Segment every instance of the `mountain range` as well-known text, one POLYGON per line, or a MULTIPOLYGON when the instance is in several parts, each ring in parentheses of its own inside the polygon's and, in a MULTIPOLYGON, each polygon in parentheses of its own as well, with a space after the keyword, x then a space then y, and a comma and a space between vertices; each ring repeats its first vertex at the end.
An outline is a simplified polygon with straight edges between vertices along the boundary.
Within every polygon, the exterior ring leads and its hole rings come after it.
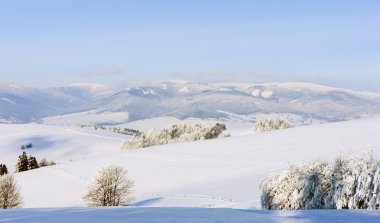
POLYGON ((169 116, 181 119, 191 118, 214 119, 248 118, 263 114, 285 114, 295 116, 305 120, 316 120, 324 122, 333 122, 380 114, 380 93, 362 92, 307 83, 295 83, 291 82, 259 84, 251 83, 202 83, 183 81, 166 81, 164 82, 148 83, 126 88, 121 90, 98 84, 77 84, 66 86, 50 88, 39 88, 25 87, 9 83, 0 82, 0 122, 7 123, 24 123, 38 121, 46 117, 95 110, 99 113, 120 112, 129 112, 129 121, 155 117, 169 116))

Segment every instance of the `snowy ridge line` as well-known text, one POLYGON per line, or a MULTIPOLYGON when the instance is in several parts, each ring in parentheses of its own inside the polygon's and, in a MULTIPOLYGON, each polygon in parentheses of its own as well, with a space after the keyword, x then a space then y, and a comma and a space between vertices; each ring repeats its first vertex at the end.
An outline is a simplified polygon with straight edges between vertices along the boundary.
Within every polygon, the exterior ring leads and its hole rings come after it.
POLYGON ((187 197, 192 198, 196 198, 207 199, 216 200, 232 202, 232 198, 228 199, 226 199, 223 197, 219 198, 221 197, 210 196, 204 195, 184 194, 154 194, 154 196, 161 197, 168 197, 181 198, 185 198, 187 197))
POLYGON ((112 139, 122 142, 125 140, 119 138, 107 136, 103 136, 94 134, 86 133, 78 131, 76 131, 72 129, 64 129, 67 131, 75 134, 87 136, 102 138, 108 139, 112 139))

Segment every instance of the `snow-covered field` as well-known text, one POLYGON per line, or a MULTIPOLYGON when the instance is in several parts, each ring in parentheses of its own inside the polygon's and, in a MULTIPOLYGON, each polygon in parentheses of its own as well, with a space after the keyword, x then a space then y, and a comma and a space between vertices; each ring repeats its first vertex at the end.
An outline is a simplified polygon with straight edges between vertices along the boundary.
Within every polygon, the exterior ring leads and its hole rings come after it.
POLYGON ((331 223, 351 223, 368 222, 372 223, 379 222, 380 216, 380 211, 350 211, 346 210, 334 211, 330 210, 306 211, 273 211, 251 210, 226 209, 192 208, 150 208, 146 207, 142 208, 129 207, 127 208, 74 208, 30 209, 16 210, 0 211, 0 222, 19 223, 49 223, 53 222, 66 223, 82 223, 86 222, 95 223, 123 223, 127 222, 136 223, 146 223, 150 222, 159 223, 234 223, 308 223, 312 222, 331 223))
MULTIPOLYGON (((371 222, 380 221, 380 214, 376 211, 317 211, 273 212, 260 210, 260 197, 259 184, 270 173, 284 169, 290 162, 295 163, 318 159, 331 161, 340 153, 351 153, 357 155, 372 149, 375 157, 380 158, 380 117, 353 121, 297 127, 273 132, 255 133, 250 132, 248 126, 243 126, 241 131, 228 138, 158 146, 126 152, 120 152, 121 141, 129 137, 109 132, 48 125, 33 124, 19 125, 0 125, 0 162, 6 163, 9 167, 13 167, 20 152, 20 145, 31 142, 36 146, 26 151, 40 159, 45 157, 56 161, 61 164, 16 174, 16 179, 20 185, 24 201, 23 207, 36 209, 23 209, 0 212, 0 222, 41 222, 41 219, 51 219, 46 222, 54 222, 58 218, 62 222, 233 222, 371 222), (90 181, 96 175, 96 170, 105 165, 121 165, 128 169, 130 179, 134 180, 136 185, 134 194, 135 200, 131 208, 101 208, 97 209, 83 208, 87 205, 82 198, 90 181)), ((141 121, 142 126, 150 126, 147 122, 141 121)), ((135 122, 134 127, 138 128, 139 122, 135 122)))

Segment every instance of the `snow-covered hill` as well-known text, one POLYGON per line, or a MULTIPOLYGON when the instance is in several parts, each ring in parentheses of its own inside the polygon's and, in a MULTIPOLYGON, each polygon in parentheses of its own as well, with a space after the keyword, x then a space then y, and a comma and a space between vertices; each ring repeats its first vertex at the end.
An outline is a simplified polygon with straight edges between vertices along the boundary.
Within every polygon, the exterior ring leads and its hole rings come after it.
MULTIPOLYGON (((102 216, 113 216, 109 221, 152 222, 154 218, 160 222, 177 222, 186 218, 188 222, 251 222, 255 220, 259 222, 317 222, 322 221, 319 215, 323 215, 323 222, 377 222, 380 218, 376 211, 313 211, 279 212, 255 210, 260 208, 260 196, 259 183, 272 172, 282 170, 289 164, 318 159, 332 161, 337 155, 349 153, 360 156, 363 152, 372 150, 375 157, 380 158, 380 143, 378 135, 380 128, 380 117, 359 120, 304 126, 271 132, 259 133, 248 132, 245 127, 229 138, 165 145, 125 152, 120 151, 121 141, 129 137, 105 131, 97 131, 74 127, 34 124, 1 124, 0 159, 11 168, 15 163, 22 144, 32 142, 34 146, 26 151, 40 159, 44 157, 54 160, 60 164, 15 174, 17 181, 20 185, 25 207, 34 209, 0 211, 0 221, 11 222, 41 222, 41 219, 64 222, 107 222, 102 216), (133 195, 136 199, 130 208, 82 208, 87 205, 82 198, 90 181, 96 174, 96 170, 106 165, 119 165, 129 169, 128 177, 135 181, 136 186, 133 195)), ((156 119, 134 122, 135 128, 146 128, 150 120, 152 126, 175 121, 169 118, 156 119)))
POLYGON ((36 146, 26 151, 40 159, 44 157, 54 159, 61 164, 16 174, 16 178, 22 188, 25 207, 66 207, 86 205, 82 198, 89 182, 96 173, 97 169, 105 165, 124 165, 129 171, 129 177, 136 182, 135 206, 156 206, 208 207, 259 208, 259 185, 262 179, 272 172, 284 169, 289 162, 297 163, 320 158, 332 161, 338 154, 351 152, 358 155, 372 148, 376 157, 380 157, 378 134, 380 130, 380 118, 299 127, 273 132, 240 135, 229 138, 159 146, 126 152, 120 152, 120 138, 110 133, 69 128, 30 124, 26 125, 10 125, 9 131, 4 131, 1 143, 2 153, 0 157, 10 166, 16 162, 17 155, 21 152, 18 145, 25 138, 32 140, 35 138, 40 140, 32 143, 36 146), (38 142, 48 142, 43 145, 38 142))
POLYGON ((360 92, 306 83, 277 83, 265 84, 243 83, 214 83, 207 84, 182 81, 165 81, 167 82, 150 83, 128 88, 121 91, 97 84, 78 84, 62 87, 44 89, 28 88, 6 83, 0 83, 0 122, 23 122, 38 121, 49 116, 62 115, 96 110, 98 114, 109 114, 113 112, 123 112, 128 113, 128 121, 132 121, 149 118, 168 116, 180 119, 192 118, 255 121, 264 114, 274 114, 286 117, 298 125, 322 122, 341 121, 380 114, 380 93, 360 92))

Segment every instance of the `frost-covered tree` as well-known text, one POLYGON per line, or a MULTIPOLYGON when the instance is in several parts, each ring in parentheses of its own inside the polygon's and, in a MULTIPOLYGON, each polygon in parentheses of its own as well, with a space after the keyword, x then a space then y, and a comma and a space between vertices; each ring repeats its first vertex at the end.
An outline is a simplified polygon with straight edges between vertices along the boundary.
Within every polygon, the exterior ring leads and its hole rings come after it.
POLYGON ((292 210, 301 209, 380 209, 380 163, 372 159, 360 159, 340 156, 336 159, 334 164, 330 165, 324 162, 316 162, 299 166, 298 167, 293 165, 281 173, 273 174, 263 181, 261 185, 262 194, 261 199, 262 207, 268 209, 292 210))
POLYGON ((158 131, 151 130, 140 134, 135 136, 131 141, 124 141, 122 148, 124 150, 128 150, 132 149, 143 148, 151 146, 167 144, 190 141, 203 140, 212 139, 220 137, 226 137, 230 135, 226 131, 226 127, 224 124, 211 122, 205 122, 203 123, 187 123, 175 124, 167 127, 158 131))
POLYGON ((8 170, 5 164, 0 164, 0 176, 2 176, 6 174, 8 174, 8 170))
POLYGON ((34 169, 39 168, 38 162, 37 161, 35 157, 31 156, 29 156, 28 161, 28 170, 30 170, 34 169))
POLYGON ((27 156, 26 152, 24 152, 20 155, 19 156, 16 164, 15 171, 16 172, 20 172, 27 171, 28 169, 29 164, 28 160, 28 156, 27 156))
POLYGON ((278 118, 265 118, 260 120, 255 124, 254 129, 255 132, 261 132, 277 130, 289 128, 290 126, 289 122, 287 120, 278 118))
POLYGON ((261 185, 262 194, 261 201, 263 208, 271 210, 275 209, 286 210, 309 209, 322 209, 331 199, 328 192, 330 185, 330 181, 326 180, 331 173, 331 169, 326 163, 317 161, 309 165, 296 166, 292 165, 288 167, 288 169, 280 174, 274 174, 267 178, 261 185))
POLYGON ((22 199, 20 194, 20 190, 15 181, 13 176, 11 175, 5 175, 0 177, 0 208, 5 209, 20 207, 21 207, 22 203, 22 199))
POLYGON ((90 185, 87 193, 84 197, 85 200, 89 202, 89 206, 117 206, 128 205, 134 198, 129 197, 132 192, 134 185, 133 181, 129 180, 127 177, 127 171, 123 167, 115 166, 107 166, 100 169, 95 179, 90 185))

